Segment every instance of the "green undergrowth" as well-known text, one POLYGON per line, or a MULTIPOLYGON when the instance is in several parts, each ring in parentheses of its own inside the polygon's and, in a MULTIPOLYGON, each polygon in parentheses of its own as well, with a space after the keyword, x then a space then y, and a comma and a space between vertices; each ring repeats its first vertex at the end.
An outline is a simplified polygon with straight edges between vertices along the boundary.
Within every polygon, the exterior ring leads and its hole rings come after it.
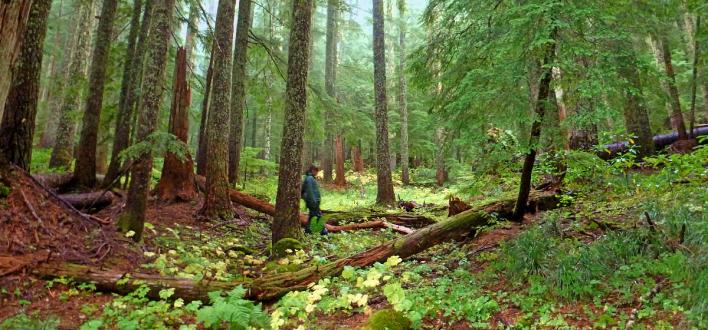
MULTIPOLYGON (((630 154, 607 163, 585 153, 573 152, 562 155, 568 164, 560 208, 540 214, 520 227, 503 221, 475 233, 479 235, 510 232, 519 227, 519 234, 505 234, 482 246, 475 245, 476 240, 443 243, 404 261, 397 257, 363 268, 346 267, 340 276, 319 280, 306 290, 289 293, 276 302, 263 306, 243 299, 243 288, 209 294, 209 301, 186 303, 166 290, 158 301, 148 301, 144 287, 127 296, 116 296, 83 325, 85 330, 110 325, 123 329, 158 328, 196 328, 335 329, 341 319, 364 314, 359 327, 371 326, 386 315, 376 313, 384 309, 404 318, 415 329, 453 328, 459 325, 483 329, 504 326, 500 320, 517 329, 624 328, 632 319, 638 329, 703 328, 708 327, 708 211, 708 189, 705 184, 708 173, 704 165, 708 150, 704 147, 690 155, 662 155, 646 159, 644 169, 637 170, 637 161, 630 154)), ((198 280, 249 281, 264 275, 289 272, 351 256, 401 235, 390 230, 363 230, 325 235, 306 235, 301 238, 302 247, 285 248, 283 258, 271 257, 269 224, 263 219, 244 226, 226 225, 207 231, 181 225, 147 225, 148 243, 144 244, 145 271, 198 280)), ((514 195, 517 182, 512 173, 457 176, 466 180, 440 188, 410 186, 396 188, 402 199, 445 205, 450 194, 480 204, 514 195)), ((376 180, 369 174, 372 181, 365 184, 363 200, 352 179, 348 190, 323 190, 323 208, 353 214, 391 211, 372 207, 376 180)), ((259 188, 247 183, 246 191, 271 197, 275 192, 272 176, 259 188)), ((537 169, 535 183, 555 170, 544 157, 537 169)), ((19 314, 11 322, 22 322, 27 314, 19 314)), ((356 215, 352 221, 371 220, 356 215)), ((430 214, 441 221, 445 216, 430 214)))

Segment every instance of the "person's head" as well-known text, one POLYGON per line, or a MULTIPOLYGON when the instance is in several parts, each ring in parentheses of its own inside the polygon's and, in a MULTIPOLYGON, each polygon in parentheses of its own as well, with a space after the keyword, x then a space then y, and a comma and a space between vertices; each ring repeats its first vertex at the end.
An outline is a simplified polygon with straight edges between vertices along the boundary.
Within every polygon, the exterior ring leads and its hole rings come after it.
POLYGON ((311 175, 316 177, 319 171, 319 168, 317 166, 311 165, 308 170, 307 173, 311 174, 311 175))

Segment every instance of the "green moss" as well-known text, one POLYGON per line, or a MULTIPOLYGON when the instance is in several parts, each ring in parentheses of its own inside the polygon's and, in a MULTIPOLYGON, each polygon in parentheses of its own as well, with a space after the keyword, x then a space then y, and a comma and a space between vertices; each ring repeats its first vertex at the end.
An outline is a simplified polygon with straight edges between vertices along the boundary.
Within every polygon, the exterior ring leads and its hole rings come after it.
POLYGON ((7 198, 10 194, 11 192, 11 188, 3 183, 1 181, 0 183, 0 198, 7 198))
POLYGON ((411 322, 400 312, 390 309, 385 309, 377 312, 372 315, 369 319, 366 324, 363 328, 365 330, 405 330, 411 328, 411 322))
POLYGON ((297 271, 303 268, 303 265, 296 265, 291 263, 287 264, 280 264, 276 261, 270 261, 264 266, 263 271, 266 273, 274 273, 278 274, 292 272, 297 271))
POLYGON ((272 254, 275 257, 282 257, 288 254, 285 250, 290 250, 294 251, 296 250, 300 250, 304 247, 301 242, 295 239, 291 238, 283 238, 277 242, 273 245, 272 254))

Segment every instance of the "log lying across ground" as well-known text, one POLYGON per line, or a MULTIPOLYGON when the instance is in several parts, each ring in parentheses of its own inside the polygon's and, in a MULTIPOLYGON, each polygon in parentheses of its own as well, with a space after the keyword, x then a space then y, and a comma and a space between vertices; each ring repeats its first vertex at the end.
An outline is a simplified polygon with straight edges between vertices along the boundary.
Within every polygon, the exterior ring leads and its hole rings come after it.
POLYGON ((110 191, 105 192, 99 191, 95 192, 72 194, 62 194, 58 196, 67 202, 77 209, 82 210, 98 210, 110 205, 113 201, 113 195, 110 191))
MULTIPOLYGON (((308 285, 323 278, 340 275, 345 266, 364 267, 396 255, 405 258, 425 250, 440 243, 460 238, 479 228, 489 224, 495 219, 495 215, 512 214, 515 199, 507 199, 476 207, 407 235, 390 241, 353 256, 336 260, 324 265, 308 267, 299 271, 267 276, 253 280, 224 282, 225 281, 197 281, 156 275, 135 273, 128 274, 119 271, 103 270, 72 264, 42 265, 34 269, 35 274, 50 278, 62 276, 72 278, 79 282, 94 282, 99 290, 126 294, 139 286, 138 282, 150 287, 149 297, 159 299, 158 293, 161 289, 175 288, 174 298, 208 301, 208 292, 220 290, 228 290, 239 285, 249 288, 246 298, 264 301, 278 298, 290 291, 306 289, 308 285), (122 284, 118 284, 120 279, 130 278, 122 284)), ((535 207, 528 209, 546 210, 557 206, 557 198, 554 192, 533 192, 529 199, 535 207)))
MULTIPOLYGON (((62 173, 42 173, 32 174, 33 178, 44 186, 51 189, 60 191, 64 189, 72 183, 73 177, 73 173, 69 172, 62 173)), ((99 185, 105 177, 104 175, 97 174, 96 179, 99 185)))
MULTIPOLYGON (((605 160, 608 160, 615 157, 619 154, 628 150, 630 145, 626 140, 622 142, 617 142, 605 145, 604 150, 597 152, 597 156, 605 160)), ((655 146, 656 150, 660 150, 670 145, 678 140, 678 133, 674 132, 672 133, 656 135, 653 138, 653 142, 655 146)), ((693 136, 696 137, 704 135, 708 135, 708 125, 705 125, 694 128, 694 132, 693 136)))
MULTIPOLYGON (((404 226, 381 220, 363 223, 339 226, 330 224, 326 224, 325 227, 330 233, 362 229, 389 228, 395 231, 405 234, 409 234, 413 232, 413 230, 404 226)), ((275 216, 275 206, 267 202, 246 194, 230 189, 229 194, 231 201, 245 207, 271 216, 275 216)), ((205 178, 202 176, 196 176, 196 181, 200 189, 204 191, 205 185, 205 178)), ((308 220, 308 214, 301 214, 300 218, 300 222, 302 225, 306 225, 308 220)))

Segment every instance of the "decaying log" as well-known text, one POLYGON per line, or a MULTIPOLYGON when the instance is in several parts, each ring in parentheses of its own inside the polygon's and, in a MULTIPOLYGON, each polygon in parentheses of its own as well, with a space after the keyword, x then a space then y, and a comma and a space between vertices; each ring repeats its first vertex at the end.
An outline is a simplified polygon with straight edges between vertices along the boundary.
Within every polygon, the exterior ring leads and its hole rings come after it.
MULTIPOLYGON (((596 155, 604 160, 608 160, 615 157, 619 154, 628 150, 630 145, 629 141, 624 141, 622 142, 617 142, 605 145, 603 150, 597 152, 596 155)), ((653 140, 656 150, 660 150, 670 145, 678 140, 678 133, 675 132, 671 133, 657 135, 653 137, 653 140)), ((693 135, 695 137, 703 135, 708 135, 708 124, 694 128, 693 135)))
MULTIPOLYGON (((275 206, 267 202, 246 194, 230 189, 229 194, 231 201, 245 207, 271 216, 275 216, 275 206)), ((384 221, 371 221, 371 222, 340 226, 330 224, 326 224, 325 227, 329 232, 337 232, 362 229, 385 228, 390 228, 395 231, 405 234, 408 234, 414 231, 401 225, 396 225, 388 223, 384 221)), ((205 178, 202 176, 196 176, 196 181, 200 189, 204 191, 205 183, 205 178)), ((300 222, 303 226, 307 224, 308 218, 308 214, 300 214, 300 222)))
POLYGON ((72 194, 62 194, 58 196, 70 204, 75 208, 81 210, 99 210, 104 208, 110 205, 113 201, 114 195, 108 191, 105 192, 101 191, 96 192, 72 194))
POLYGON ((471 208, 468 204, 456 197, 452 197, 449 199, 448 216, 449 217, 456 215, 465 211, 471 208))
MULTIPOLYGON (((339 259, 323 265, 313 266, 294 272, 265 276, 257 279, 245 281, 197 281, 149 274, 131 273, 128 281, 120 285, 118 281, 128 276, 124 272, 94 269, 90 267, 72 264, 42 265, 34 269, 34 273, 44 277, 70 277, 79 282, 94 282, 99 290, 124 294, 133 291, 139 286, 138 282, 148 286, 150 290, 148 297, 159 299, 158 290, 169 288, 175 288, 174 298, 182 298, 186 300, 208 300, 208 292, 220 290, 229 290, 235 286, 242 285, 248 288, 247 298, 264 301, 278 298, 290 291, 306 289, 309 284, 324 278, 339 275, 345 266, 364 267, 396 255, 405 258, 425 250, 440 243, 462 237, 477 229, 490 223, 496 218, 492 214, 513 214, 515 199, 507 199, 476 207, 450 218, 388 242, 353 256, 339 259)), ((558 200, 553 192, 542 192, 532 193, 529 200, 539 209, 549 209, 555 207, 558 200)))
MULTIPOLYGON (((69 172, 63 173, 44 173, 32 174, 32 176, 36 181, 40 183, 45 187, 52 189, 56 191, 61 191, 65 189, 70 186, 73 182, 73 173, 69 172)), ((98 174, 96 176, 96 181, 100 184, 106 176, 98 174)))
POLYGON ((73 177, 73 173, 43 173, 41 174, 33 174, 32 176, 40 183, 46 187, 53 189, 58 189, 64 187, 70 183, 73 177))

